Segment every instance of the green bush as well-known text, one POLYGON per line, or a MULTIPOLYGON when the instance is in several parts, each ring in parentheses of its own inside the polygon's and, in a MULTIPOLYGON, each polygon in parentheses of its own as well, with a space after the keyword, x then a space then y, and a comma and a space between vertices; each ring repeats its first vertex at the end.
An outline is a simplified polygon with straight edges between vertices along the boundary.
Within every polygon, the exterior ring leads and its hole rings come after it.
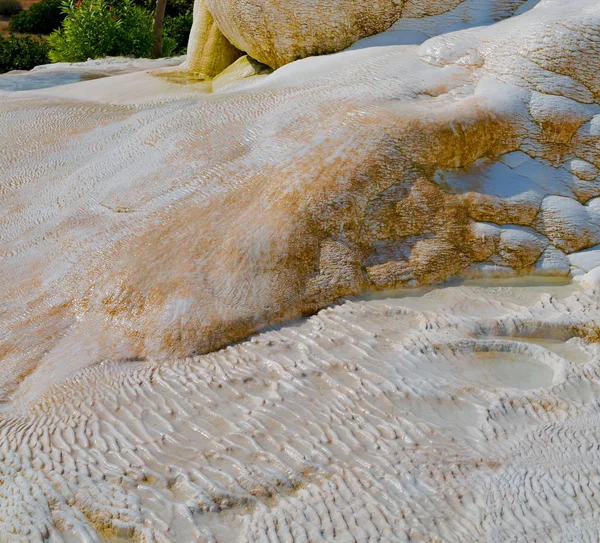
MULTIPOLYGON (((173 17, 176 17, 180 15, 184 15, 188 13, 191 15, 193 10, 194 4, 194 0, 168 0, 166 7, 166 15, 173 17)), ((152 11, 153 11, 155 6, 152 6, 152 11)))
POLYGON ((121 0, 116 6, 111 6, 104 0, 79 0, 76 5, 70 0, 63 2, 63 10, 66 16, 61 28, 50 35, 48 41, 50 48, 49 58, 54 62, 78 62, 106 56, 123 56, 150 57, 153 34, 153 23, 152 14, 134 4, 132 0, 121 0))
POLYGON ((173 40, 175 46, 171 49, 170 54, 176 55, 185 54, 187 51, 187 47, 190 33, 193 21, 193 15, 190 11, 175 17, 166 16, 164 22, 163 33, 165 37, 173 40))
MULTIPOLYGON (((165 16, 176 17, 188 13, 192 13, 194 5, 194 0, 168 0, 166 5, 165 16)), ((140 6, 153 13, 156 6, 156 0, 134 0, 135 4, 140 6)))
POLYGON ((7 38, 0 36, 0 74, 12 70, 29 70, 38 65, 48 63, 48 46, 44 41, 28 36, 22 37, 18 37, 11 35, 7 38))
POLYGON ((0 17, 11 17, 21 12, 23 9, 20 3, 16 0, 0 0, 0 17))
POLYGON ((59 28, 65 17, 62 8, 62 0, 43 0, 32 5, 29 9, 18 14, 11 18, 9 25, 9 30, 13 32, 37 34, 49 34, 59 28))

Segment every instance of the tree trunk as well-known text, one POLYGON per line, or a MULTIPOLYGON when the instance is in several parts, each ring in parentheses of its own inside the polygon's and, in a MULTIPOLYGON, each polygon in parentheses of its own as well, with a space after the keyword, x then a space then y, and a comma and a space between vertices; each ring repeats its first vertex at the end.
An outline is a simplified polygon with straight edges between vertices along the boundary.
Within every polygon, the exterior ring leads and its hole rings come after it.
POLYGON ((152 47, 152 58, 160 58, 162 55, 162 47, 163 37, 162 30, 167 0, 156 0, 156 5, 154 17, 154 26, 153 24, 154 35, 152 47))

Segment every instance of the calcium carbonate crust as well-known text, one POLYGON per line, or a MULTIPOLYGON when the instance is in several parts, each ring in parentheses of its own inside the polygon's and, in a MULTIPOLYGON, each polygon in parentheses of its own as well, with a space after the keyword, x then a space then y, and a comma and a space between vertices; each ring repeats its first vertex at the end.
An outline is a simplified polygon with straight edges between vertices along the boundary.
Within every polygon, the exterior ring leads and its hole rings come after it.
MULTIPOLYGON (((600 263, 599 40, 600 6, 588 1, 545 0, 531 10, 496 24, 439 35, 417 46, 363 47, 331 56, 295 62, 268 76, 231 84, 211 94, 205 85, 180 87, 145 74, 130 74, 53 89, 2 95, 0 102, 0 161, 2 338, 0 440, 0 540, 13 541, 337 541, 353 537, 361 541, 581 541, 597 539, 597 368, 598 270, 600 263), (229 348, 200 356, 262 329, 321 309, 342 298, 375 290, 423 286, 453 278, 580 275, 580 286, 438 289, 414 302, 363 300, 324 310, 303 324, 290 325, 229 348)), ((219 42, 220 22, 203 20, 219 42)))

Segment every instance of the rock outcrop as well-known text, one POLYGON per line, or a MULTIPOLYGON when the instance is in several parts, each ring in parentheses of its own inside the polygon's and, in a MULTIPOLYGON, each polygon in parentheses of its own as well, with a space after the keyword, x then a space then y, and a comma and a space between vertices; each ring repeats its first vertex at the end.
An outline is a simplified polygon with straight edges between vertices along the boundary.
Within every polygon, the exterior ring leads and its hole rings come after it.
POLYGON ((581 1, 577 10, 558 1, 545 1, 527 13, 497 24, 435 37, 420 46, 364 49, 298 62, 254 83, 244 92, 228 85, 223 94, 202 95, 157 106, 126 98, 121 88, 137 89, 146 85, 104 80, 46 92, 81 99, 116 91, 127 107, 55 98, 5 98, 2 103, 2 132, 7 135, 2 166, 5 256, 0 287, 4 297, 5 355, 0 380, 5 395, 15 391, 20 380, 40 366, 53 376, 107 358, 174 357, 213 350, 268 326, 311 313, 344 296, 370 291, 431 284, 457 275, 554 273, 563 276, 571 271, 570 255, 600 243, 597 136, 598 57, 596 47, 600 16, 597 5, 581 1), (30 127, 43 122, 44 130, 32 137, 30 127), (34 150, 43 150, 33 165, 29 158, 34 150))
MULTIPOLYGON (((584 430, 583 414, 597 420, 597 288, 600 262, 600 54, 600 4, 583 0, 545 0, 529 11, 497 23, 436 36, 419 45, 362 46, 334 55, 296 61, 269 75, 225 83, 210 94, 210 83, 182 86, 145 74, 130 74, 53 89, 1 95, 0 227, 1 417, 0 471, 7 482, 0 496, 0 541, 69 537, 176 541, 211 540, 211 525, 227 540, 330 540, 350 534, 361 540, 494 541, 535 538, 595 539, 597 483, 590 467, 598 462, 595 432, 584 430), (397 288, 425 286, 455 277, 582 276, 586 291, 539 294, 539 289, 458 295, 456 304, 429 296, 418 310, 348 304, 313 317, 309 334, 293 326, 215 353, 199 356, 272 326, 313 313, 346 296, 397 288), (496 357, 520 357, 534 375, 498 371, 496 357), (222 522, 216 511, 240 507, 228 518, 222 522), (549 350, 544 337, 570 344, 549 350), (543 344, 528 347, 513 336, 523 336, 543 344), (561 443, 560 454, 547 451, 548 443, 561 443)), ((251 41, 270 11, 248 13, 249 33, 237 14, 225 27, 216 2, 198 6, 196 22, 210 38, 189 60, 199 73, 219 72, 244 52, 274 67, 315 51, 304 41, 300 53, 274 43, 270 60, 251 41)), ((391 25, 403 10, 376 26, 372 12, 347 33, 355 39, 391 25)), ((321 21, 336 2, 303 2, 299 6, 318 6, 321 21)), ((350 45, 335 33, 329 51, 350 45)), ((431 18, 449 6, 432 3, 431 18)), ((292 22, 290 1, 280 11, 292 22)), ((240 70, 255 69, 247 58, 240 70)))
POLYGON ((524 0, 384 0, 376 2, 364 0, 196 0, 194 29, 190 38, 189 57, 186 68, 192 72, 214 77, 242 52, 272 68, 278 68, 293 61, 311 56, 333 53, 343 50, 361 39, 386 31, 401 19, 408 21, 429 34, 448 32, 459 21, 463 27, 501 19, 512 15, 525 5, 536 3, 524 0), (450 18, 441 29, 434 22, 439 14, 450 18))

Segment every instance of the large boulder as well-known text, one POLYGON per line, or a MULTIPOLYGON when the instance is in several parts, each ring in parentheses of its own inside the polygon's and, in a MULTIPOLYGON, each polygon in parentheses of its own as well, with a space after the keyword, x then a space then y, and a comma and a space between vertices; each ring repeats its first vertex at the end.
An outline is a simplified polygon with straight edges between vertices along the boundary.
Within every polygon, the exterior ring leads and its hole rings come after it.
MULTIPOLYGON (((431 33, 431 19, 442 14, 457 12, 449 21, 460 21, 463 27, 472 24, 480 24, 496 18, 510 15, 524 4, 526 0, 490 0, 483 2, 475 0, 380 0, 376 2, 364 0, 196 0, 194 28, 191 35, 187 68, 193 72, 214 76, 227 67, 227 62, 240 50, 272 68, 278 68, 297 59, 341 51, 361 39, 386 31, 400 19, 415 20, 427 20, 422 29, 431 33)), ((446 31, 452 25, 446 21, 446 31)))

